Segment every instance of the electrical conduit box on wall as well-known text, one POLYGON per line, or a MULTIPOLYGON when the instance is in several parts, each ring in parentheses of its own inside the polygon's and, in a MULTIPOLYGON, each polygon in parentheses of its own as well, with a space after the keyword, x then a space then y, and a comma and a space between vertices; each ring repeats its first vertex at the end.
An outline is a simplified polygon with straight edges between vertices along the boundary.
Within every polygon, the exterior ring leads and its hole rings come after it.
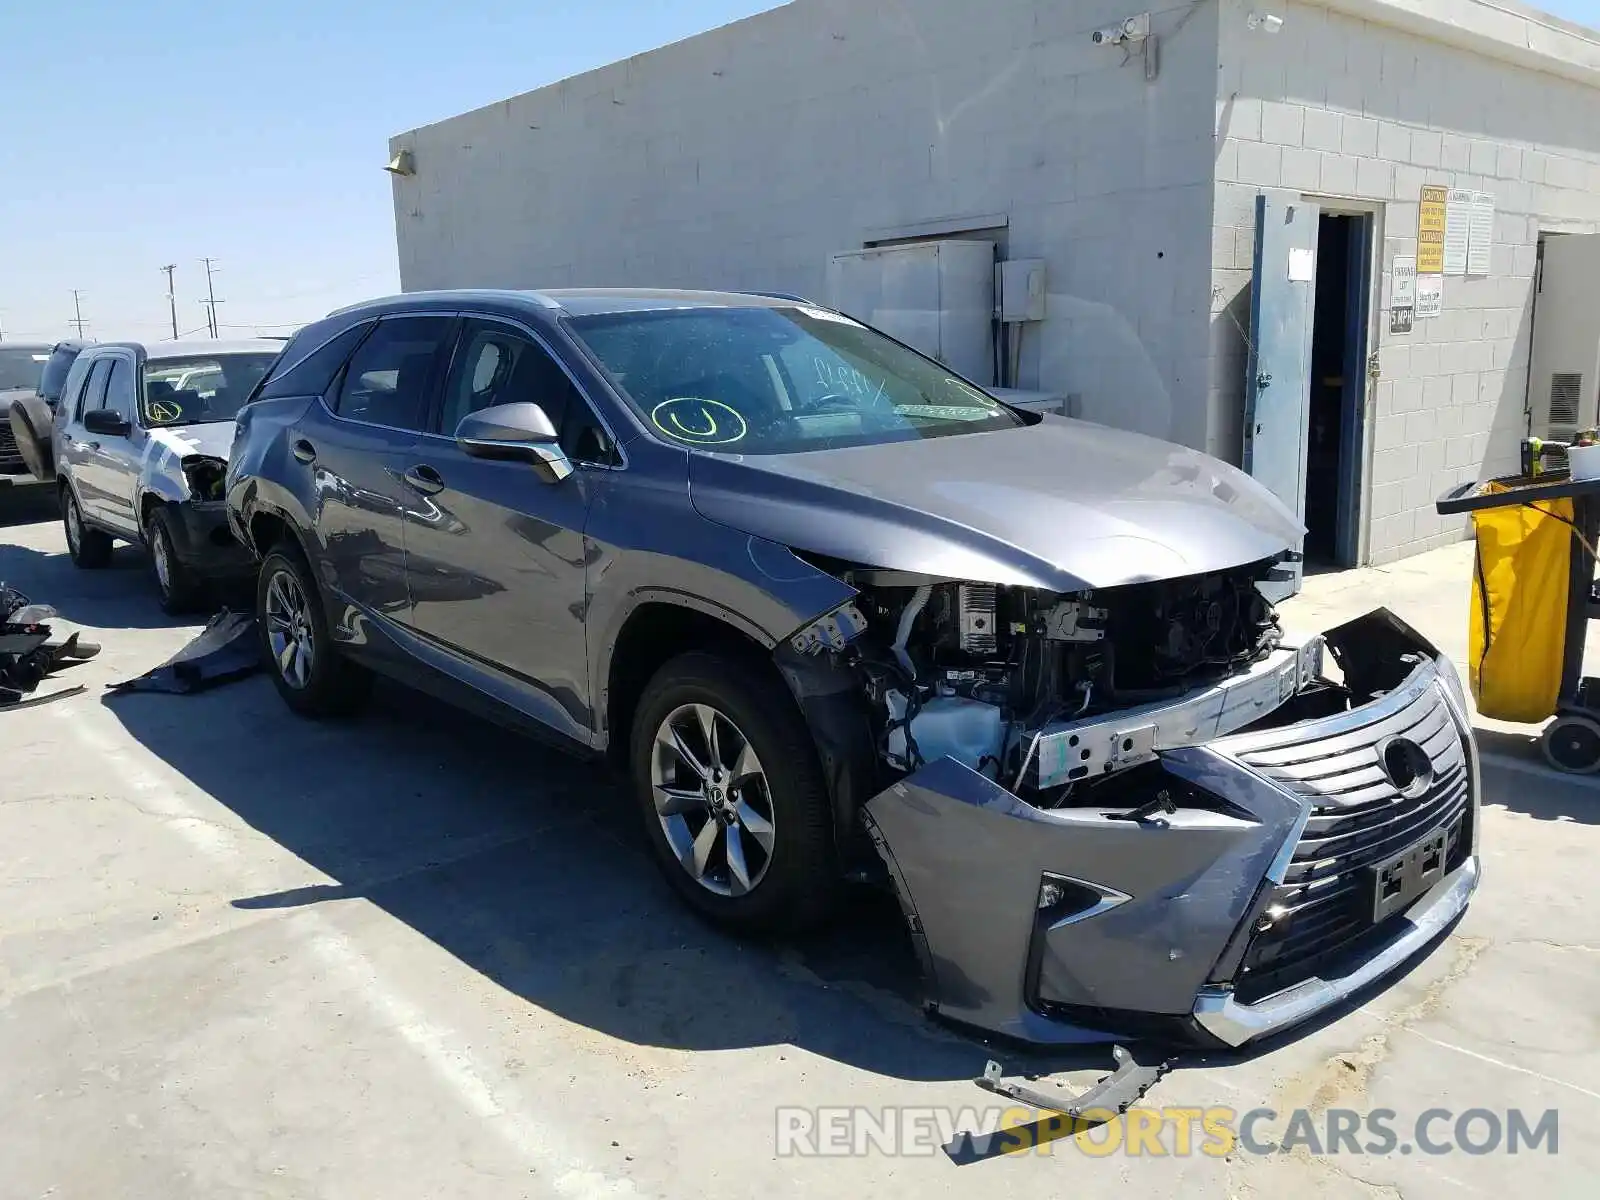
POLYGON ((986 240, 941 240, 903 244, 834 254, 829 261, 827 280, 829 305, 878 329, 951 367, 954 371, 983 387, 995 383, 991 329, 995 306, 995 244, 986 240))

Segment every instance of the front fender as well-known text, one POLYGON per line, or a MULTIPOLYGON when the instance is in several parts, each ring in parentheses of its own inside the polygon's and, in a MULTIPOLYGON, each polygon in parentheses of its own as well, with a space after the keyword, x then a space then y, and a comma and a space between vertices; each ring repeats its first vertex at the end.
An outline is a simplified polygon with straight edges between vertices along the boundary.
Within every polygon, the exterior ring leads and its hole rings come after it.
POLYGON ((598 711, 603 715, 615 646, 628 619, 645 603, 672 603, 719 619, 769 650, 813 619, 850 600, 855 590, 801 559, 785 547, 701 518, 689 502, 684 454, 654 445, 639 447, 628 472, 594 473, 595 493, 587 527, 590 561, 587 573, 586 625, 590 663, 590 694, 599 698, 598 711))

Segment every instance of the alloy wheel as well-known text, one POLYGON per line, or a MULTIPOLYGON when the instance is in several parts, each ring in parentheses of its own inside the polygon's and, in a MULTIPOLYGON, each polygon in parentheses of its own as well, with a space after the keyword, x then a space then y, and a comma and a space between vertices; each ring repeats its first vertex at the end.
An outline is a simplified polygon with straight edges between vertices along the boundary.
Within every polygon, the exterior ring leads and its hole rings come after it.
POLYGON ((265 615, 268 643, 275 666, 285 683, 298 690, 307 687, 313 667, 315 646, 308 603, 298 580, 289 571, 278 571, 270 580, 266 593, 265 615))
POLYGON ((775 816, 767 775, 747 737, 729 717, 707 704, 685 704, 672 711, 657 729, 651 756, 651 788, 661 828, 680 866, 700 885, 720 897, 744 896, 760 884, 770 866, 775 836, 775 816))

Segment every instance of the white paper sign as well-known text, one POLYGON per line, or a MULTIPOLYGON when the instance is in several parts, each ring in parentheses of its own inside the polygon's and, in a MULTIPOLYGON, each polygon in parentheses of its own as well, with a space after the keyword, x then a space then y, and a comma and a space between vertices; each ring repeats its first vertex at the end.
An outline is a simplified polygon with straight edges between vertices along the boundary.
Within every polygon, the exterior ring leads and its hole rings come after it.
POLYGON ((1415 315, 1417 319, 1431 318, 1439 316, 1442 310, 1443 277, 1439 275, 1418 275, 1416 281, 1416 296, 1415 315))
POLYGON ((1488 276, 1491 270, 1491 254, 1495 211, 1494 196, 1489 192, 1473 192, 1470 211, 1469 232, 1469 246, 1465 274, 1476 276, 1488 276))
POLYGON ((1396 256, 1392 261, 1391 307, 1409 307, 1415 305, 1417 275, 1416 268, 1416 258, 1411 256, 1396 256))
POLYGON ((1461 276, 1466 273, 1474 192, 1468 190, 1452 189, 1448 192, 1443 256, 1444 275, 1461 276))
POLYGON ((1312 250, 1308 248, 1291 248, 1289 252, 1288 267, 1288 277, 1289 281, 1308 282, 1314 278, 1314 258, 1312 250))

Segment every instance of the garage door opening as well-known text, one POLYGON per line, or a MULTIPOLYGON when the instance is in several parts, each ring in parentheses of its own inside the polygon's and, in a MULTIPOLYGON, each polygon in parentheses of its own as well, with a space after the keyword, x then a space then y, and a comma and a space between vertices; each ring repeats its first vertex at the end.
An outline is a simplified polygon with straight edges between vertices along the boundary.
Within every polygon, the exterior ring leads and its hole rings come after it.
POLYGON ((1359 520, 1361 505, 1363 426, 1366 396, 1372 214, 1366 213, 1321 213, 1318 226, 1305 485, 1306 560, 1308 566, 1355 566, 1359 556, 1359 520))

